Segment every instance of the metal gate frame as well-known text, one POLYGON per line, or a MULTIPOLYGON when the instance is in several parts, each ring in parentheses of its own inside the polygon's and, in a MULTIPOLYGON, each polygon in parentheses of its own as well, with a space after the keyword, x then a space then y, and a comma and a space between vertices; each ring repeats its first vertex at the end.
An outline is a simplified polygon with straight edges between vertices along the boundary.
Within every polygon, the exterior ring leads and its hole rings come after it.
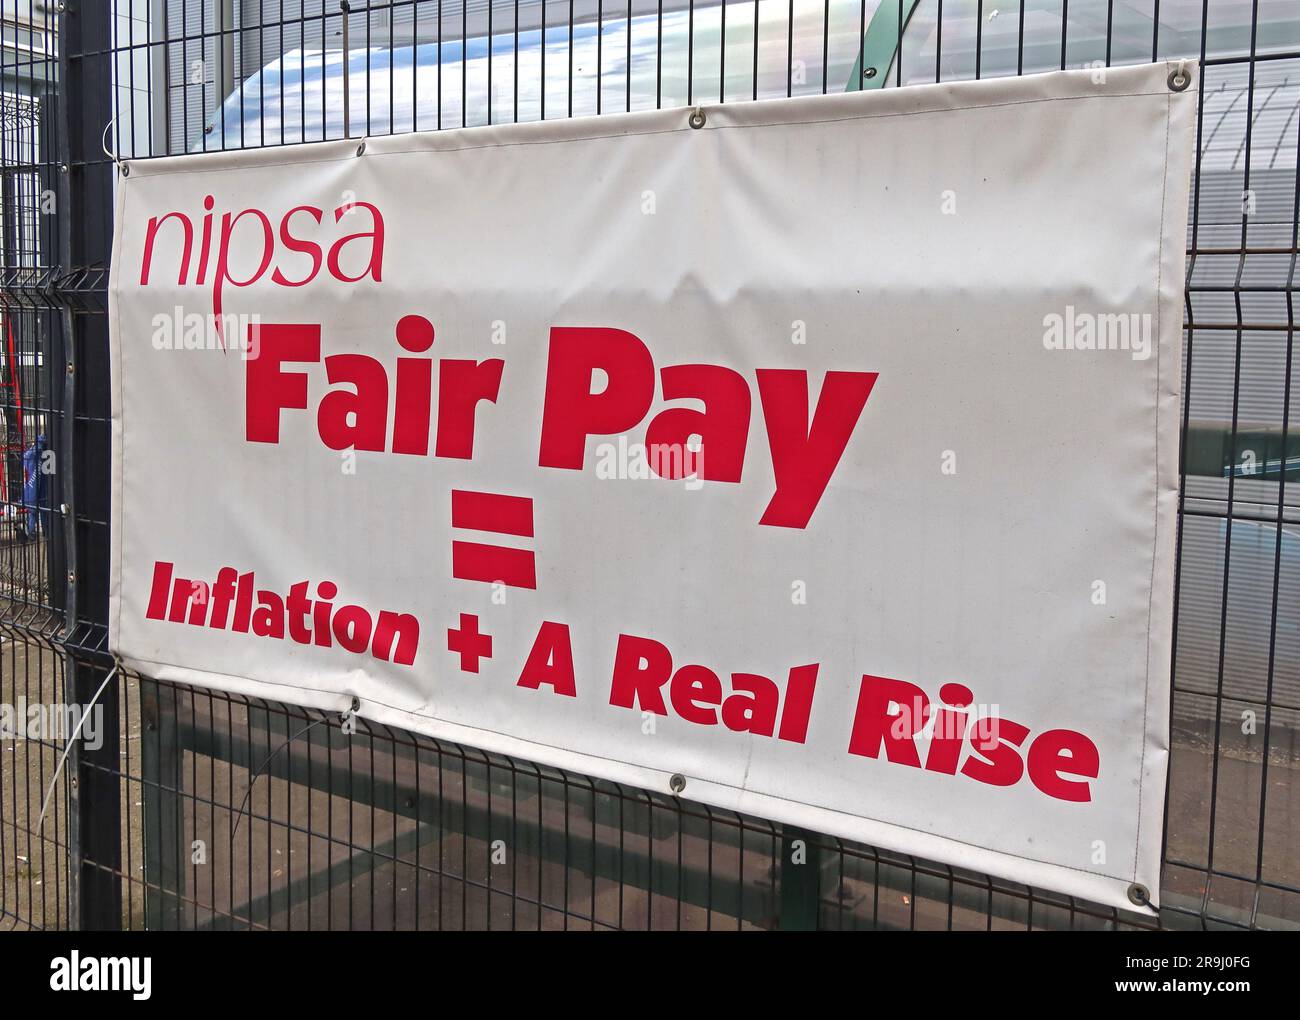
MULTIPOLYGON (((58 4, 57 77, 40 97, 42 156, 30 162, 55 204, 34 270, 4 265, 0 293, 42 336, 49 431, 59 466, 50 481, 48 553, 35 599, 0 613, 0 634, 57 657, 66 701, 85 705, 101 690, 109 738, 93 752, 73 742, 59 793, 67 829, 50 844, 66 855, 66 898, 56 922, 72 928, 288 927, 344 924, 337 889, 346 892, 346 923, 405 925, 397 875, 415 874, 415 923, 424 886, 436 889, 438 926, 630 927, 782 927, 1150 927, 1146 919, 977 874, 364 723, 350 740, 325 713, 189 688, 117 672, 107 649, 109 466, 107 284, 115 162, 106 145, 113 121, 113 63, 138 45, 113 35, 117 3, 72 0, 58 4), (214 868, 202 873, 191 854, 205 811, 209 837, 246 825, 247 874, 236 873, 235 836, 231 836, 227 898, 219 904, 214 868), (270 873, 275 842, 306 847, 307 867, 278 883, 270 873), (501 841, 510 847, 508 875, 470 862, 471 839, 477 848, 501 841), (309 797, 306 826, 275 800, 292 798, 309 797), (323 838, 311 813, 318 799, 330 808, 323 838), (590 881, 590 906, 574 904, 573 887, 590 881), (336 834, 335 806, 347 803, 346 836, 336 834), (369 812, 370 837, 356 833, 355 812, 369 812), (369 880, 369 903, 358 906, 354 890, 369 880), (359 745, 369 749, 370 767, 353 765, 359 745), (606 913, 609 892, 617 893, 617 913, 606 913), (312 848, 324 843, 324 861, 312 861, 312 848), (390 771, 375 772, 376 748, 390 771), (437 793, 420 781, 437 772, 437 793), (576 821, 591 832, 575 840, 576 821), (376 832, 379 815, 392 834, 376 832)), ((1160 925, 1168 927, 1292 928, 1300 914, 1300 885, 1263 878, 1263 800, 1255 876, 1214 867, 1214 814, 1207 862, 1166 859, 1166 867, 1204 876, 1201 896, 1166 890, 1160 925)), ((883 0, 867 27, 847 88, 882 87, 892 71, 900 84, 902 35, 921 3, 883 0)), ((1289 256, 1285 327, 1262 326, 1285 335, 1289 410, 1298 243, 1262 250, 1249 247, 1245 223, 1236 248, 1200 249, 1193 233, 1189 277, 1199 256, 1289 256)), ((1229 292, 1235 302, 1238 373, 1243 330, 1259 327, 1243 318, 1241 274, 1229 292)), ((224 24, 199 27, 200 46, 234 31, 224 24)), ((1268 779, 1271 688, 1265 711, 1264 795, 1268 779)), ((1223 324, 1192 325, 1190 287, 1188 336, 1223 324)), ((1275 573, 1271 625, 1278 627, 1278 591, 1275 573)), ((1276 522, 1284 520, 1284 472, 1276 522)), ((1300 51, 1269 56, 1300 61, 1300 51)))

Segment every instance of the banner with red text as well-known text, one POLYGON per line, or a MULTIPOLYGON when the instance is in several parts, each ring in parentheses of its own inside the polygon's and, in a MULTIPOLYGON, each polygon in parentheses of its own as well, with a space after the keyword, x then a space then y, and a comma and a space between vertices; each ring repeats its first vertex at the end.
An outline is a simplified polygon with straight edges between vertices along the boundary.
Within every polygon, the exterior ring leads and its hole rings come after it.
POLYGON ((1112 904, 1145 907, 1157 898, 1167 755, 1184 245, 1195 90, 1174 66, 1159 65, 136 161, 119 177, 111 300, 114 376, 112 647, 126 665, 151 676, 344 712, 435 736, 1112 904))

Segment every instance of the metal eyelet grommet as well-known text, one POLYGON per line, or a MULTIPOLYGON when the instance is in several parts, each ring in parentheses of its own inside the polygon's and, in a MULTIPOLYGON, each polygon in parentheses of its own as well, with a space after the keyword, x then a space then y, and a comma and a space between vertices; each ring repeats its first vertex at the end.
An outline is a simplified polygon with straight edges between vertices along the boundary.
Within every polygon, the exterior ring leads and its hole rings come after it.
POLYGON ((874 78, 878 72, 876 67, 866 67, 863 72, 863 77, 869 79, 874 78))
MULTIPOLYGON (((1150 899, 1149 892, 1145 886, 1137 883, 1133 883, 1128 887, 1127 894, 1130 901, 1135 905, 1140 907, 1149 905, 1150 899)), ((1182 86, 1185 88, 1186 84, 1182 86)))
POLYGON ((129 176, 129 165, 126 163, 121 163, 121 173, 123 177, 129 176))
POLYGON ((697 107, 690 115, 688 123, 692 129, 700 129, 705 125, 706 119, 704 111, 697 107))
POLYGON ((356 151, 356 156, 361 156, 365 152, 366 148, 366 142, 362 141, 359 145, 356 151))
POLYGON ((678 795, 684 790, 686 783, 685 777, 680 774, 675 774, 670 777, 669 784, 670 790, 674 795, 678 795))
POLYGON ((1180 69, 1176 69, 1170 73, 1167 81, 1169 89, 1174 92, 1182 92, 1187 89, 1191 81, 1191 76, 1184 70, 1180 69))

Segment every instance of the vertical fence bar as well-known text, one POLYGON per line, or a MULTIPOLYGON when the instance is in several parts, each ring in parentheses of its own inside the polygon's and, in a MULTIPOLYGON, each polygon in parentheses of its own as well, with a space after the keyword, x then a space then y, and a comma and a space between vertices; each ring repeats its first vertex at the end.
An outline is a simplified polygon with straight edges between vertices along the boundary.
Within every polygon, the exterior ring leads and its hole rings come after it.
POLYGON ((342 17, 342 82, 343 96, 342 113, 344 138, 350 137, 350 18, 351 8, 348 0, 340 0, 339 6, 342 17))

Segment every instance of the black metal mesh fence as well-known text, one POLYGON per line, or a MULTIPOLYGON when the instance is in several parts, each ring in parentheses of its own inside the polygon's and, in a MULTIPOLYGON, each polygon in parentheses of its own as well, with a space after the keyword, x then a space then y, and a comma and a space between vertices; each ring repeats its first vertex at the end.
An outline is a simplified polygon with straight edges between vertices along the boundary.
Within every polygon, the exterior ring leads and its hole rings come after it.
POLYGON ((1294 309, 1300 216, 1300 10, 1293 0, 1060 0, 1001 5, 973 0, 745 0, 731 4, 662 0, 415 0, 341 4, 334 0, 0 0, 0 437, 0 701, 15 724, 0 734, 0 927, 305 928, 1117 928, 1154 922, 988 877, 366 723, 350 734, 326 714, 117 673, 106 650, 108 465, 106 271, 115 155, 125 158, 859 89, 1186 57, 1202 65, 1185 319, 1184 422, 1171 768, 1160 925, 1271 928, 1300 925, 1300 528, 1294 309), (102 685, 104 715, 70 746, 67 720, 27 726, 28 708, 85 704, 102 685))

